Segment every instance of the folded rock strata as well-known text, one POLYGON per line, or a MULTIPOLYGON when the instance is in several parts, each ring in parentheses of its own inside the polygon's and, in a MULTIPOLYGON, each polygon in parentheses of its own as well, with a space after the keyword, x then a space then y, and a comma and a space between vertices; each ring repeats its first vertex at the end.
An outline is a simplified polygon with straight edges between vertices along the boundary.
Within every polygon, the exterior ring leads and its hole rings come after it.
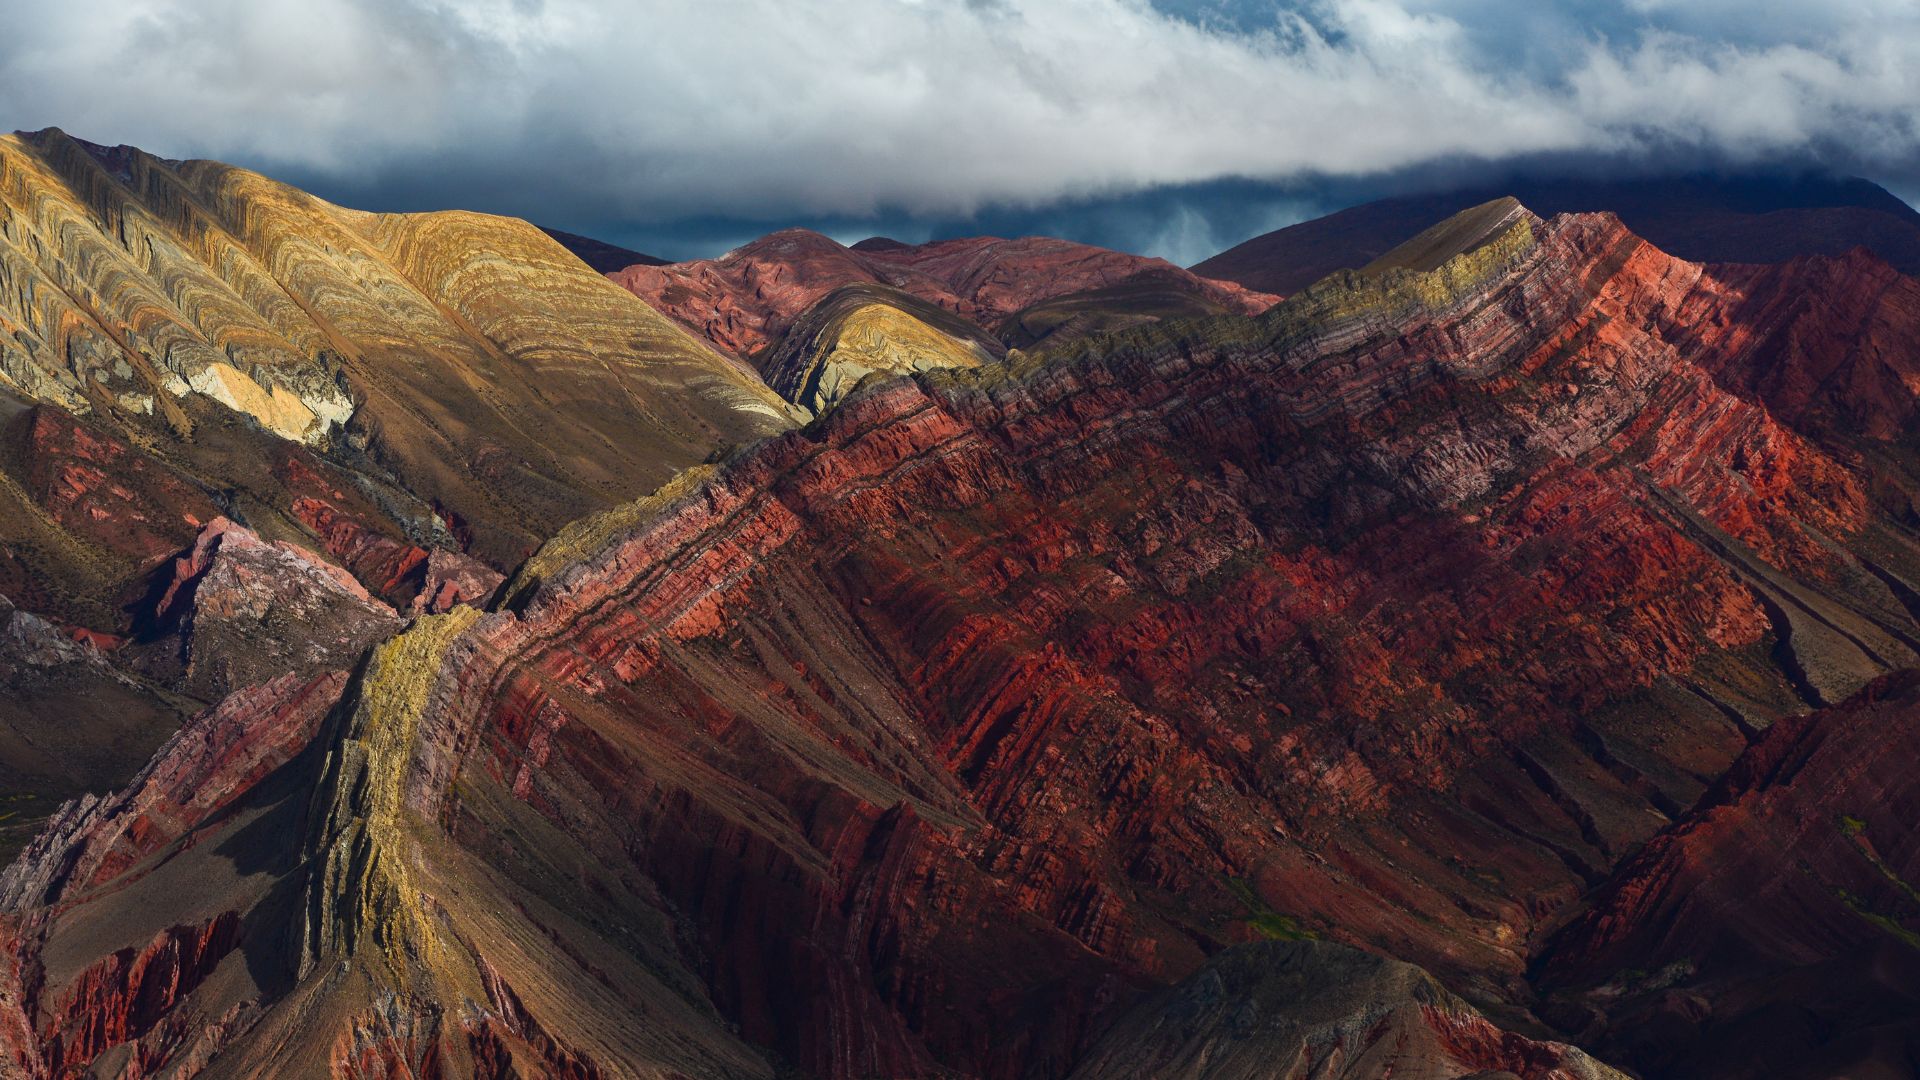
POLYGON ((215 489, 259 497, 263 513, 292 517, 290 493, 246 458, 287 456, 272 444, 282 438, 317 451, 339 469, 326 481, 380 505, 373 529, 419 543, 433 519, 460 523, 466 552, 502 570, 513 566, 565 521, 635 496, 719 447, 790 427, 789 409, 756 378, 583 265, 551 238, 524 222, 475 214, 378 215, 343 209, 253 173, 214 162, 162 160, 127 147, 103 148, 51 130, 0 137, 0 389, 117 431, 215 489))
POLYGON ((787 399, 817 415, 837 404, 870 375, 892 375, 950 367, 966 368, 1005 357, 1005 346, 972 324, 903 292, 872 285, 852 285, 833 291, 801 315, 762 363, 769 385, 787 399))
POLYGON ((1913 830, 1920 799, 1911 764, 1920 745, 1920 678, 1905 672, 1877 682, 1836 708, 1780 722, 1738 759, 1703 802, 1619 869, 1583 914, 1544 950, 1543 982, 1555 992, 1549 1013, 1578 1035, 1652 1075, 1718 1077, 1896 1075, 1910 1068, 1920 1035, 1920 846, 1913 830))
MULTIPOLYGON (((1894 507, 1908 486, 1892 441, 1822 426, 1822 408, 1778 409, 1750 373, 1789 338, 1848 353, 1809 357, 1805 369, 1871 380, 1901 416, 1906 356, 1862 346, 1904 331, 1906 288, 1891 280, 1859 320, 1842 304, 1780 308, 1787 287, 1674 260, 1604 216, 1517 216, 1431 270, 1338 275, 1259 316, 1169 321, 867 386, 819 419, 563 529, 497 590, 498 606, 427 617, 374 650, 307 751, 230 796, 201 841, 157 849, 102 888, 111 905, 19 888, 7 1041, 31 1073, 110 1054, 156 1069, 393 1075, 542 1074, 1066 1077, 1098 1046, 1128 1046, 1130 1011, 1235 944, 1314 935, 1414 961, 1493 1017, 1526 1022, 1535 952, 1589 888, 1675 822, 1770 725, 1920 661, 1906 588, 1920 560, 1894 507), (139 974, 158 965, 186 973, 156 999, 139 974)), ((1579 1075, 1583 1058, 1507 1032, 1440 998, 1440 1016, 1393 1011, 1393 1031, 1443 1043, 1433 1067, 1579 1075)), ((49 840, 7 880, 54 882, 85 839, 49 840)), ((1820 259, 1793 274, 1878 273, 1820 259)))
POLYGON ((1230 284, 1206 280, 1165 262, 1051 238, 968 238, 915 246, 871 240, 850 249, 807 229, 775 232, 716 259, 655 266, 633 266, 610 275, 615 282, 719 347, 768 371, 764 354, 787 334, 801 315, 835 290, 851 285, 880 285, 903 292, 987 328, 1046 299, 1112 286, 1144 275, 1177 280, 1182 288, 1224 309, 1243 314, 1258 313, 1277 299, 1230 284))

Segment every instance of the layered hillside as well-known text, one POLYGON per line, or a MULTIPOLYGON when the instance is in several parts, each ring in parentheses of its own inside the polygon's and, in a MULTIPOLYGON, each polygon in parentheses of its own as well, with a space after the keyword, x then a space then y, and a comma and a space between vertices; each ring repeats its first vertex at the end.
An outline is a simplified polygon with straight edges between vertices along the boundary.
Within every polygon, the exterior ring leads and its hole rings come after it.
POLYGON ((1274 1053, 1323 1054, 1332 1031, 1351 1056, 1409 1050, 1395 1075, 1606 1075, 1584 1056, 1539 1037, 1541 952, 1592 889, 1660 843, 1765 731, 1920 663, 1908 427, 1914 397, 1912 284, 1869 259, 1815 260, 1724 279, 1648 245, 1607 215, 1540 219, 1513 208, 1430 268, 1337 275, 1261 315, 1176 320, 1048 344, 1004 362, 873 380, 811 424, 681 474, 650 497, 574 521, 483 602, 419 619, 346 672, 327 653, 202 712, 122 794, 72 806, 0 880, 7 954, 0 1039, 29 1076, 118 1068, 195 1074, 1059 1077, 1216 1051, 1241 1017, 1274 1053), (1296 938, 1345 942, 1433 973, 1320 947, 1238 952, 1232 946, 1296 938))
POLYGON ((1781 1077, 1902 1074, 1911 1069, 1920 1035, 1920 843, 1913 827, 1920 799, 1911 764, 1920 745, 1920 676, 1909 671, 1879 682, 1840 707, 1779 723, 1741 757, 1705 801, 1621 868, 1585 912, 1545 953, 1544 983, 1555 991, 1550 1011, 1573 1030, 1647 1071, 1672 1076, 1781 1077))
POLYGON ((75 618, 102 622, 97 603, 156 553, 182 546, 216 503, 288 538, 330 548, 391 543, 420 550, 456 547, 505 571, 566 521, 639 494, 719 447, 789 426, 788 408, 759 381, 580 263, 546 235, 522 222, 473 214, 373 215, 339 208, 253 173, 212 162, 168 162, 127 147, 103 148, 51 131, 0 138, 0 397, 40 406, 28 419, 0 405, 10 430, 6 555, 28 587, 60 588, 52 606, 75 618), (136 537, 99 537, 102 527, 62 517, 80 494, 141 504, 136 537))
MULTIPOLYGON (((52 131, 0 137, 0 596, 17 639, 0 649, 8 698, 0 713, 0 769, 10 850, 62 799, 123 784, 187 717, 318 652, 343 668, 409 614, 484 598, 512 568, 568 521, 630 499, 719 448, 790 427, 789 407, 756 378, 594 273, 528 224, 470 214, 379 216, 342 209, 252 173, 211 162, 168 162, 127 147, 104 148, 52 131), (191 596, 204 569, 219 576, 250 565, 238 546, 255 542, 275 556, 252 572, 270 578, 306 558, 352 575, 304 608, 272 588, 252 592, 271 630, 232 611, 198 619, 191 596), (328 641, 311 635, 339 626, 355 589, 382 613, 328 641)), ((239 580, 208 591, 232 600, 239 580)))
POLYGON ((1007 347, 971 322, 906 293, 876 285, 848 285, 829 294, 799 316, 761 363, 769 385, 786 399, 816 415, 840 403, 865 377, 975 366, 1005 357, 1007 347))
POLYGON ((651 267, 631 267, 611 275, 614 281, 716 345, 767 370, 765 356, 805 312, 834 291, 850 285, 879 285, 902 292, 990 329, 1021 310, 1053 298, 1107 288, 1141 277, 1172 278, 1184 291, 1221 310, 1253 315, 1275 300, 1228 283, 1205 280, 1162 261, 1048 238, 973 238, 912 246, 890 241, 865 241, 851 249, 815 232, 793 229, 773 233, 716 259, 651 267))
POLYGON ((1353 207, 1253 238, 1192 267, 1195 273, 1278 295, 1289 295, 1338 270, 1360 268, 1437 221, 1493 199, 1514 196, 1538 213, 1613 212, 1636 233, 1664 250, 1689 260, 1712 263, 1778 263, 1805 256, 1840 256, 1860 246, 1907 275, 1920 275, 1920 212, 1866 180, 1763 174, 1623 180, 1563 180, 1518 178, 1492 187, 1385 199, 1353 207))
POLYGON ((994 327, 995 334, 1008 348, 1033 349, 1043 344, 1058 346, 1070 340, 1148 325, 1168 319, 1194 319, 1239 313, 1239 305, 1227 301, 1210 282, 1177 272, 1146 270, 1113 284, 1049 297, 1009 314, 994 327))

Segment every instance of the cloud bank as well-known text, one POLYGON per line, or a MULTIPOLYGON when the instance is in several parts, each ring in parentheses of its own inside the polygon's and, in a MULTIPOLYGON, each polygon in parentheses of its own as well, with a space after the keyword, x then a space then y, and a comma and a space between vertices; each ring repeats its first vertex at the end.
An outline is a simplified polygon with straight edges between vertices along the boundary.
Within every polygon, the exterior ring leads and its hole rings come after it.
POLYGON ((1625 162, 1752 162, 1789 157, 1907 184, 1920 175, 1920 7, 1909 0, 1795 0, 1759 5, 1721 0, 1319 0, 832 0, 24 0, 15 0, 0 50, 4 127, 61 126, 86 138, 237 162, 384 208, 466 205, 570 225, 724 219, 958 218, 989 208, 1091 200, 1236 177, 1280 181, 1399 173, 1443 162, 1497 162, 1559 154, 1602 155, 1625 162))

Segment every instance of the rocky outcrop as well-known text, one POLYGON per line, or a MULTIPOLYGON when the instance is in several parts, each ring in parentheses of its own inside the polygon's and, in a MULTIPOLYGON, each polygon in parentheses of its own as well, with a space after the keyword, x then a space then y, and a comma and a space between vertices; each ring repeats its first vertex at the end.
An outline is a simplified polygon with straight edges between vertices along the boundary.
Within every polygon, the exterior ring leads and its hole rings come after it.
POLYGON ((68 803, 25 853, 0 875, 0 911, 19 911, 35 905, 51 906, 102 885, 194 831, 308 746, 326 715, 346 687, 346 672, 335 670, 304 676, 288 674, 232 695, 192 719, 173 735, 126 787, 105 797, 88 796, 68 803))
POLYGON ((1325 942, 1299 941, 1238 945, 1211 959, 1197 974, 1135 1009, 1113 1026, 1072 1074, 1073 1080, 1110 1080, 1147 1076, 1171 1080, 1262 1080, 1277 1077, 1335 1080, 1453 1080, 1460 1077, 1515 1077, 1524 1080, 1625 1080, 1624 1076, 1574 1048, 1504 1032, 1416 967, 1325 942))
POLYGON ((1467 209, 1443 219, 1360 267, 1361 274, 1378 274, 1397 269, 1431 272, 1458 257, 1470 253, 1487 244, 1496 242, 1516 224, 1532 216, 1531 212, 1514 197, 1506 196, 1467 209))
POLYGON ((429 554, 425 569, 423 586, 412 602, 412 611, 422 614, 445 614, 462 605, 485 605, 505 581, 505 576, 473 559, 448 551, 436 549, 429 554))
POLYGON ((14 1076, 55 1077, 101 1072, 146 1075, 170 1068, 196 1075, 220 1047, 255 1020, 262 998, 284 994, 291 966, 285 958, 288 887, 305 878, 297 859, 299 832, 312 782, 312 746, 348 681, 345 671, 329 671, 304 679, 288 676, 233 696, 189 721, 121 792, 69 802, 0 879, 0 1023, 14 1076))
POLYGON ((206 700, 218 700, 229 693, 291 674, 307 676, 322 670, 349 668, 369 647, 396 632, 403 623, 396 611, 374 598, 351 575, 309 551, 287 543, 269 543, 223 517, 205 526, 191 549, 176 559, 158 584, 159 596, 147 621, 145 641, 133 651, 141 666, 156 677, 172 679, 185 691, 206 700))

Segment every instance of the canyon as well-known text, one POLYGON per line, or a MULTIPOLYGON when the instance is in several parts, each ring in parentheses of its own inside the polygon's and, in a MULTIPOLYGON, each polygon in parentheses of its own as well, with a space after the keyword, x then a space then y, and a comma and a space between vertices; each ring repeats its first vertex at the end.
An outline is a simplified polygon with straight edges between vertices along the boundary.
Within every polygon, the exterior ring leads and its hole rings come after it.
POLYGON ((1898 1071, 1915 1048, 1919 786, 1904 766, 1920 726, 1920 467, 1911 430, 1920 384, 1920 284, 1866 250, 1712 266, 1664 252, 1606 212, 1539 216, 1511 198, 1409 228, 1392 248, 1278 296, 1062 240, 835 241, 784 231, 711 262, 629 266, 602 277, 532 226, 474 215, 360 215, 225 165, 167 161, 46 132, 0 142, 5 535, 0 535, 0 770, 26 815, 0 883, 0 1073, 25 1076, 656 1077, 1727 1077, 1898 1071))

